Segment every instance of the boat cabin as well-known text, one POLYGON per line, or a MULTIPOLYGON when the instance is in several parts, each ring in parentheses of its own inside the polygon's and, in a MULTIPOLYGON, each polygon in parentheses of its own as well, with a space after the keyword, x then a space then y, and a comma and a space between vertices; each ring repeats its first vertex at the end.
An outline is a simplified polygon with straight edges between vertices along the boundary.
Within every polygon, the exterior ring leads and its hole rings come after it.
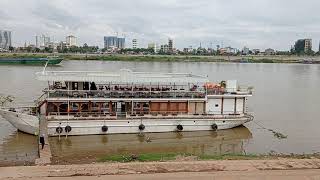
POLYGON ((238 115, 246 113, 245 105, 246 97, 251 95, 249 91, 241 91, 241 94, 235 82, 209 83, 207 77, 188 74, 158 73, 147 73, 133 72, 129 70, 121 70, 120 73, 88 72, 43 72, 37 73, 38 79, 49 81, 49 87, 43 91, 45 92, 46 105, 42 107, 42 112, 48 116, 80 118, 99 118, 120 119, 148 117, 170 117, 191 116, 238 115))

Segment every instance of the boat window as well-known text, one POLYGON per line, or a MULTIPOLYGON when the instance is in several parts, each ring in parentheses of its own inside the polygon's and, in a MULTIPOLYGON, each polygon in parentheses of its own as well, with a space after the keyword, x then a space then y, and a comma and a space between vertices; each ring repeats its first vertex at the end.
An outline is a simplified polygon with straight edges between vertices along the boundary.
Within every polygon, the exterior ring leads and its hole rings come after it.
POLYGON ((83 90, 89 90, 89 82, 84 82, 84 85, 83 90))
POLYGON ((215 107, 219 107, 219 104, 215 104, 215 107))
POLYGON ((78 82, 72 82, 72 90, 78 90, 78 82))
POLYGON ((97 90, 96 84, 93 82, 91 82, 90 86, 90 90, 97 90))
POLYGON ((71 103, 71 110, 74 111, 78 111, 79 109, 79 104, 77 103, 71 103))

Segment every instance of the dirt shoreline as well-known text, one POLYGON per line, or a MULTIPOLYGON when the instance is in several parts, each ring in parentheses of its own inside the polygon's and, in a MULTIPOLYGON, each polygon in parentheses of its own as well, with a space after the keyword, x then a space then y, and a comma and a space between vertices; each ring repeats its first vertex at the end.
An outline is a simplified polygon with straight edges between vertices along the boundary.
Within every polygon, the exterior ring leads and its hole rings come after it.
POLYGON ((320 169, 320 159, 280 159, 276 160, 231 160, 209 161, 204 161, 162 162, 142 162, 120 163, 99 163, 93 164, 71 165, 58 165, 34 166, 0 167, 0 179, 21 178, 30 178, 53 177, 62 177, 85 176, 119 175, 165 173, 195 172, 232 172, 236 171, 237 172, 281 170, 297 170, 316 169, 320 169))

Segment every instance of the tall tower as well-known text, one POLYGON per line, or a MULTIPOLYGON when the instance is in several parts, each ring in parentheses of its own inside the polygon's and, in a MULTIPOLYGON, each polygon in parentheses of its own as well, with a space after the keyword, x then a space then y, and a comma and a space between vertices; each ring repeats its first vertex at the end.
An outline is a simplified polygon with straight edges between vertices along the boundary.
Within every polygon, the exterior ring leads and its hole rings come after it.
POLYGON ((171 54, 173 51, 173 39, 170 39, 169 37, 168 42, 168 50, 171 54))
POLYGON ((36 48, 39 48, 40 47, 39 42, 39 36, 37 35, 35 36, 36 40, 36 44, 35 42, 36 46, 36 48))
POLYGON ((10 49, 8 48, 12 45, 11 42, 11 31, 4 31, 0 30, 0 48, 5 49, 10 49))

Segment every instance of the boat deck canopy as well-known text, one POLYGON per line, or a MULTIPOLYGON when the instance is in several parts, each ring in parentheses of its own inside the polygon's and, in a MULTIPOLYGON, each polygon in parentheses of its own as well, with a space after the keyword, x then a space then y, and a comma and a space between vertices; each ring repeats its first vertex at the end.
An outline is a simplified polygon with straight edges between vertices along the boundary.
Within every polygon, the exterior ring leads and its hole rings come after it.
POLYGON ((96 72, 90 71, 45 71, 36 73, 37 79, 43 81, 79 82, 85 82, 108 83, 117 83, 121 84, 130 83, 140 84, 146 83, 150 83, 154 84, 158 83, 160 84, 164 83, 169 84, 169 83, 173 84, 174 83, 178 84, 187 83, 200 84, 209 82, 208 78, 204 76, 195 75, 183 73, 164 73, 142 72, 134 72, 130 70, 126 69, 122 69, 119 73, 96 72))

